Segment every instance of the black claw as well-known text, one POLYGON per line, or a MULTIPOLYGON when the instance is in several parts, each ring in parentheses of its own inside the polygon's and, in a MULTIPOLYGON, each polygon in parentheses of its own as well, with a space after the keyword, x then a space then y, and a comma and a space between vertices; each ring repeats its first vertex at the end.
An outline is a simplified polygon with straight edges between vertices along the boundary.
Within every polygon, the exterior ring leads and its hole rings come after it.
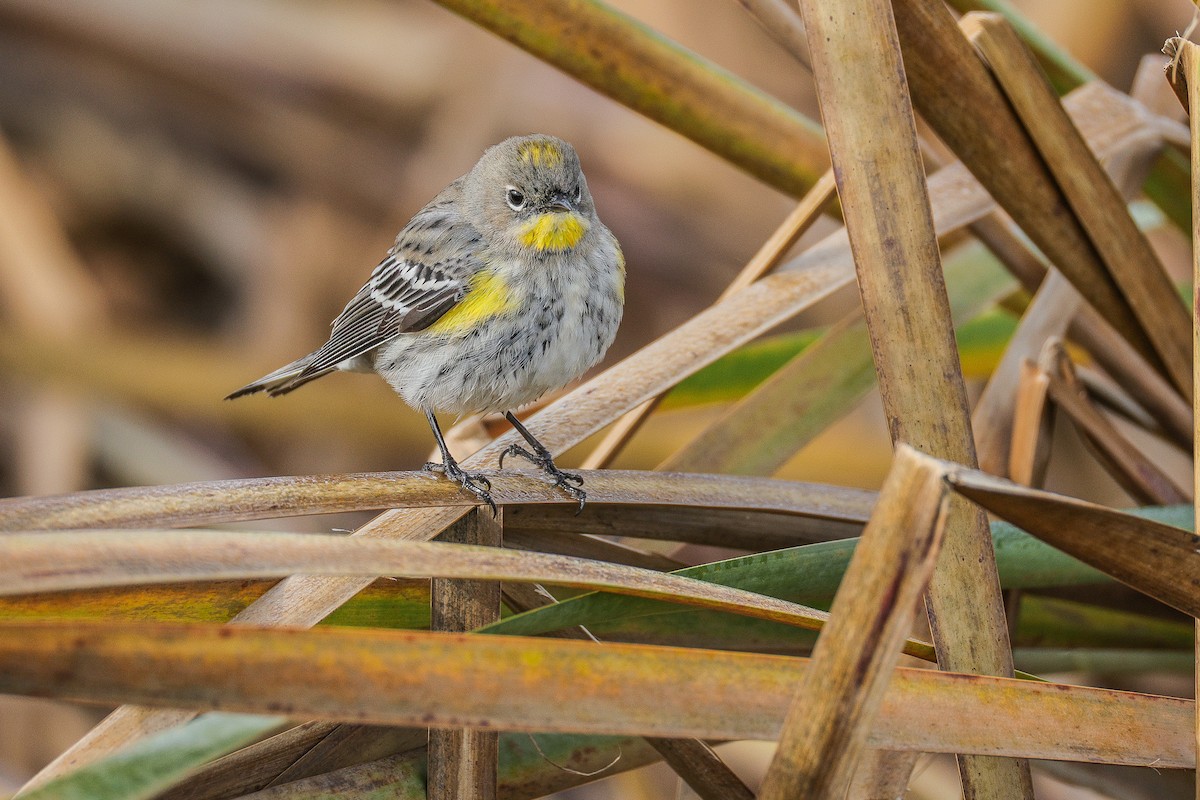
POLYGON ((540 468, 543 472, 554 480, 554 486, 564 491, 573 498, 579 500, 579 507, 576 514, 582 511, 586 502, 586 493, 580 488, 584 482, 582 476, 562 470, 555 465, 549 452, 543 449, 536 452, 532 452, 514 443, 507 448, 500 454, 499 465, 503 469, 504 457, 509 456, 521 457, 540 468))
POLYGON ((564 483, 557 483, 556 485, 578 501, 579 504, 574 516, 578 516, 584 510, 587 495, 585 491, 577 487, 564 483))
POLYGON ((494 518, 498 515, 498 508, 490 494, 492 486, 490 480, 482 474, 472 474, 465 471, 455 461, 450 461, 446 464, 439 464, 435 462, 427 462, 424 467, 426 470, 440 473, 460 484, 464 488, 490 507, 494 518))

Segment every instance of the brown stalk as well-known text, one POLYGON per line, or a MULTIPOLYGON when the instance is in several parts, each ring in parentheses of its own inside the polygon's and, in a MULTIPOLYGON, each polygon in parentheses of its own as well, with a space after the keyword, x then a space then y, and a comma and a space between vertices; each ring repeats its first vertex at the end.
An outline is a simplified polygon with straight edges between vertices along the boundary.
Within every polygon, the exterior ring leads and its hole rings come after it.
MULTIPOLYGON (((498 749, 498 732, 472 728, 430 728, 428 735, 428 800, 495 800, 497 791, 498 749)), ((430 629, 434 631, 469 632, 500 619, 500 582, 432 578, 430 592, 431 612, 430 629)), ((483 507, 478 509, 454 524, 441 537, 444 542, 468 545, 501 547, 503 543, 502 510, 494 519, 483 507)))
POLYGON ((1044 342, 1050 337, 1063 336, 1080 303, 1079 294, 1059 272, 1051 271, 1033 298, 977 404, 972 419, 981 470, 1003 477, 1010 475, 1019 483, 1029 483, 1042 427, 1042 416, 1036 394, 1019 393, 1018 389, 1032 392, 1034 388, 1025 378, 1024 363, 1038 356, 1044 342), (1019 477, 1015 464, 1023 465, 1019 477))
POLYGON ((916 107, 939 135, 1053 263, 1100 313, 1143 354, 1153 358, 1155 353, 1128 304, 1105 269, 1102 262, 1003 94, 960 32, 950 11, 939 0, 897 0, 894 5, 896 21, 905 60, 905 69, 916 107))
MULTIPOLYGON (((853 276, 845 234, 834 234, 788 264, 783 270, 766 277, 700 315, 531 418, 527 426, 554 452, 558 454, 636 405, 674 385, 678 380, 850 282, 853 276)), ((239 621, 266 624, 313 625, 366 585, 366 580, 297 577, 285 580, 239 616, 239 621)), ((88 763, 143 736, 143 730, 157 730, 187 719, 190 715, 128 706, 114 713, 26 784, 38 785, 77 764, 88 763)), ((1148 121, 1138 107, 1124 102, 1120 93, 1099 87, 1086 95, 1078 93, 1067 103, 1102 157, 1144 134, 1148 121)), ((990 212, 994 206, 986 191, 963 170, 950 167, 930 178, 930 194, 940 232, 946 234, 990 212)), ((421 509, 386 512, 356 532, 361 537, 430 538, 466 512, 459 510, 437 511, 421 509)), ((463 464, 476 469, 490 463, 513 439, 505 435, 463 464)))
MULTIPOLYGON (((801 4, 826 129, 876 363, 885 411, 893 442, 905 442, 926 453, 973 465, 975 458, 966 397, 919 150, 896 26, 888 3, 802 0, 801 4)), ((980 511, 958 501, 949 506, 944 544, 947 556, 931 581, 926 601, 940 669, 1011 676, 1013 668, 993 549, 986 519, 980 511)), ((965 758, 960 761, 965 797, 1033 796, 1028 764, 965 758)), ((954 97, 954 104, 969 103, 970 97, 954 97)), ((906 3, 896 2, 897 18, 906 3)))
POLYGON ((768 769, 759 795, 762 800, 793 798, 844 798, 884 696, 918 603, 932 574, 943 532, 945 490, 941 465, 901 444, 880 495, 880 499, 834 599, 829 620, 817 641, 810 665, 798 687, 784 723, 778 750, 768 769))
MULTIPOLYGON (((999 215, 991 215, 972 225, 971 230, 1035 297, 979 400, 972 417, 981 470, 1003 477, 1014 417, 1013 390, 1025 360, 1037 358, 1043 342, 1052 337, 1064 337, 1069 329, 1077 333, 1075 338, 1092 343, 1092 351, 1112 373, 1159 412, 1153 416, 1177 422, 1173 430, 1190 431, 1190 418, 1178 394, 1129 347, 1090 307, 1082 304, 1079 294, 1057 270, 1047 271, 1041 260, 999 215), (1136 370, 1126 361, 1127 357, 1136 362, 1136 370), (1185 423, 1179 417, 1189 417, 1185 423)), ((1113 178, 1127 198, 1137 195, 1158 150, 1130 150, 1122 158, 1116 154, 1109 162, 1113 178)), ((1024 447, 1022 459, 1047 446, 1024 447)), ((1035 444, 1037 439, 1025 439, 1025 445, 1035 444)), ((1017 482, 1030 483, 1013 473, 1017 482)), ((1033 462, 1023 461, 1032 470, 1033 462)))
POLYGON ((1146 431, 1163 438, 1169 436, 1159 423, 1121 387, 1106 374, 1084 364, 1077 363, 1075 367, 1078 378, 1098 407, 1102 407, 1146 431))
MULTIPOLYGON (((1048 318, 1037 324, 1046 334, 1061 335, 1064 322, 1072 340, 1080 344, 1144 407, 1172 439, 1183 446, 1190 446, 1192 417, 1189 406, 1160 374, 1150 367, 1136 351, 1089 305, 1080 305, 1078 295, 1056 285, 1053 299, 1048 297, 1037 311, 1048 318)), ((1029 329, 1025 319, 977 405, 973 418, 981 468, 1001 476, 1010 422, 1012 393, 1003 389, 1014 381, 1021 360, 1036 357, 1040 344, 1036 329, 1029 329)), ((1054 284, 1041 285, 1046 274, 1044 266, 1022 241, 993 215, 972 224, 971 229, 1031 293, 1038 293, 1054 284)), ((1128 197, 1139 192, 1149 166, 1160 149, 1132 147, 1106 158, 1114 179, 1128 197)), ((1083 96, 1101 88, 1098 82, 1078 91, 1073 97, 1083 103, 1083 96)))
POLYGON ((1046 376, 1046 389, 1051 400, 1081 431, 1110 475, 1140 504, 1152 504, 1163 505, 1190 502, 1192 498, 1179 487, 1113 425, 1095 406, 1088 397, 1086 389, 1075 375, 1074 368, 1060 342, 1049 340, 1041 361, 1041 366, 1046 376))
POLYGON ((1083 346, 1102 368, 1111 376, 1153 417, 1172 440, 1184 448, 1190 447, 1193 440, 1191 406, 1174 388, 1170 382, 1148 364, 1141 355, 1089 306, 1083 306, 1069 326, 1069 338, 1083 346))
POLYGON ((1011 447, 1006 471, 984 470, 1002 477, 1010 477, 1013 481, 1024 485, 1042 486, 1048 465, 1054 422, 1054 408, 1048 401, 1049 378, 1046 372, 1031 361, 1025 360, 1021 365, 1021 373, 1016 387, 1010 437, 1011 447))
POLYGON ((1169 282, 1165 269, 1129 214, 1125 202, 1065 112, 1040 68, 1011 25, 1001 15, 973 12, 964 17, 962 25, 976 47, 980 49, 1102 259, 1115 284, 1119 287, 1176 388, 1187 397, 1191 392, 1191 356, 1187 346, 1188 317, 1169 282))
MULTIPOLYGON (((777 267, 787 253, 813 224, 822 210, 835 195, 836 187, 832 171, 826 171, 800 201, 798 205, 763 244, 734 280, 720 295, 718 302, 741 290, 777 267)), ((662 399, 660 394, 628 412, 618 420, 598 445, 580 465, 585 469, 597 469, 607 467, 633 436, 662 399)))
MULTIPOLYGON (((1168 41, 1164 51, 1173 58, 1167 70, 1167 79, 1191 117, 1191 151, 1192 181, 1191 185, 1193 265, 1193 302, 1192 311, 1194 363, 1197 367, 1193 374, 1193 418, 1195 427, 1193 442, 1193 478, 1194 510, 1200 510, 1200 473, 1195 466, 1200 463, 1200 408, 1196 405, 1200 400, 1200 293, 1196 289, 1200 284, 1200 216, 1196 211, 1200 206, 1200 143, 1200 124, 1190 109, 1200 108, 1200 55, 1195 44, 1177 38, 1168 41)), ((1200 665, 1200 615, 1194 615, 1196 639, 1194 653, 1200 665)), ((1200 714, 1193 721, 1193 732, 1198 758, 1200 758, 1200 714)), ((1196 666, 1193 682, 1194 691, 1200 692, 1200 666, 1196 666)), ((1200 799, 1200 782, 1195 790, 1200 799)))
POLYGON ((611 98, 680 133, 777 188, 796 196, 806 193, 828 162, 818 127, 798 113, 744 83, 718 67, 597 0, 437 0, 442 5, 524 49, 611 98))

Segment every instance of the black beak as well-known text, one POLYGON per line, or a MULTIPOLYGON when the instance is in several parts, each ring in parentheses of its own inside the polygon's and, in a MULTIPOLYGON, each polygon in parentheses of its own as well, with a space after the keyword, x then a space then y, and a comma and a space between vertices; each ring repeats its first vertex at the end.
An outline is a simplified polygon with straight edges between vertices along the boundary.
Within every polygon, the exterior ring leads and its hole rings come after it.
POLYGON ((552 199, 549 205, 549 210, 557 212, 566 212, 568 213, 577 211, 574 204, 570 198, 563 194, 556 194, 552 199))

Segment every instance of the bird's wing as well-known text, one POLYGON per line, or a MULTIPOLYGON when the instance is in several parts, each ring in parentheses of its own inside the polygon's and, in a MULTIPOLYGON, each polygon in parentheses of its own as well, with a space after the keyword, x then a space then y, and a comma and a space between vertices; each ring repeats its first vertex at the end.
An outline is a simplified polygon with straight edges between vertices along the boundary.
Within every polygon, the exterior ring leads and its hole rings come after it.
POLYGON ((397 238, 397 243, 374 271, 371 277, 333 322, 329 340, 309 357, 300 378, 330 370, 345 361, 368 352, 400 334, 423 330, 433 324, 467 295, 471 278, 485 265, 480 250, 481 236, 460 218, 454 206, 440 196, 414 217, 397 238))

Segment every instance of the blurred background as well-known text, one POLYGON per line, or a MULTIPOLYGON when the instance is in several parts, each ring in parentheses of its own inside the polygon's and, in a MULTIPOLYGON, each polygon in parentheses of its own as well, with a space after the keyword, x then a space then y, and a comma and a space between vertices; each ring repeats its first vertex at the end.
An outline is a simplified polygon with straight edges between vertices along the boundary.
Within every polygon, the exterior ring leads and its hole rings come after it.
MULTIPOLYGON (((542 131, 569 139, 579 152, 601 216, 622 242, 629 265, 626 319, 607 364, 630 353, 709 305, 794 205, 794 201, 429 1, 184 0, 0 0, 0 496, 235 477, 416 468, 433 446, 425 422, 374 376, 334 375, 282 400, 221 401, 226 393, 324 342, 328 324, 367 277, 408 218, 493 143, 511 135, 542 131)), ((817 119, 812 79, 731 0, 618 0, 612 4, 817 119)), ((1018 4, 1044 31, 1113 85, 1126 91, 1140 59, 1189 22, 1188 0, 1061 0, 1018 4)), ((887 468, 891 450, 875 395, 781 470, 782 476, 875 488, 887 468)), ((95 713, 25 701, 0 706, 0 796, 72 741, 95 713), (23 713, 39 732, 28 736, 16 722, 23 713)), ((616 465, 650 469, 721 409, 701 406, 659 414, 616 465)), ((798 322, 801 327, 828 323, 858 302, 847 292, 798 322)), ((1129 501, 1096 469, 1089 495, 1118 505, 1129 501)), ((1164 233, 1155 241, 1186 274, 1186 242, 1164 233)), ((289 521, 288 529, 350 527, 356 520, 289 521)), ((663 796, 654 790, 630 787, 621 796, 663 796)))

